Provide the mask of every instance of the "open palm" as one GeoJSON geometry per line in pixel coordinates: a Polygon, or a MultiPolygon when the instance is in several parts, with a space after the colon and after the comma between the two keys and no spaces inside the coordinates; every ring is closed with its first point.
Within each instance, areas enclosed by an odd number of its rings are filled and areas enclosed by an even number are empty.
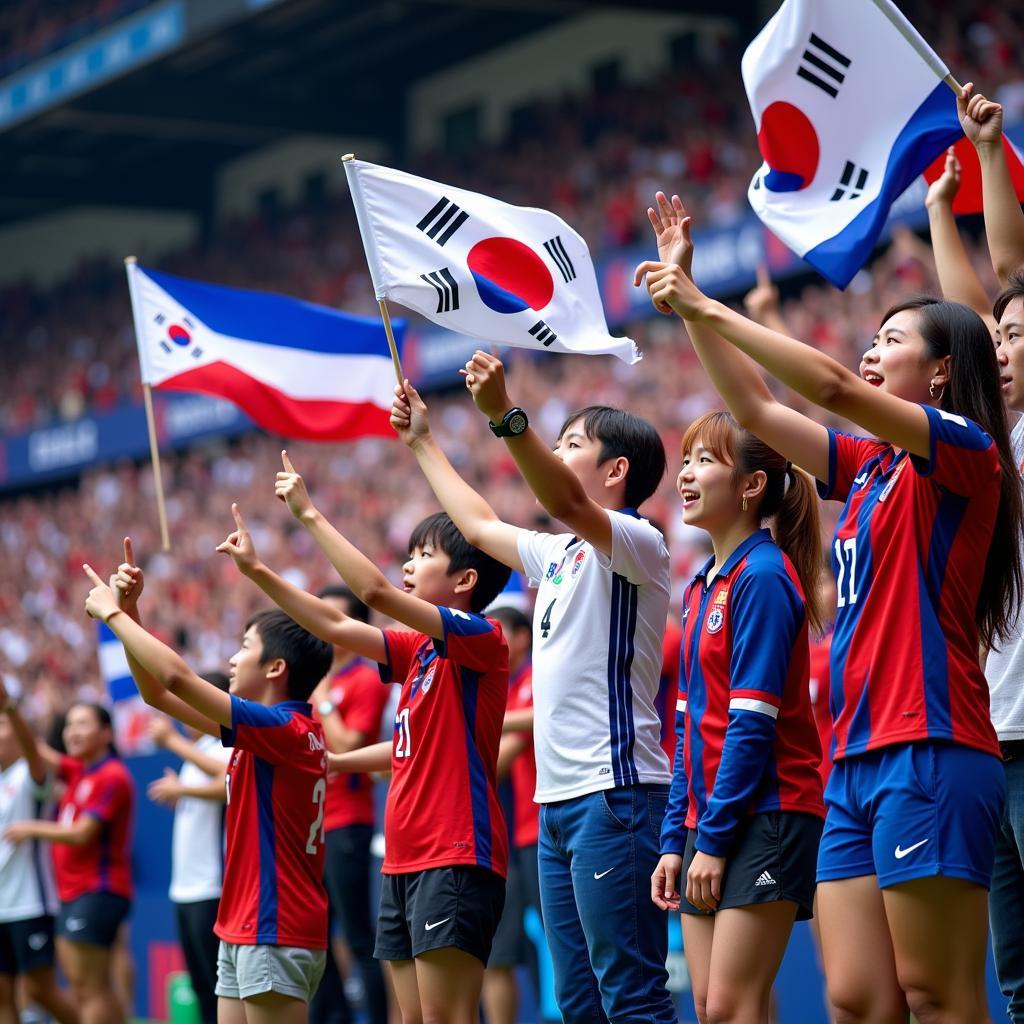
{"type": "Polygon", "coordinates": [[[662,191],[656,194],[657,208],[648,208],[648,216],[654,230],[660,262],[676,264],[681,267],[688,276],[692,277],[693,244],[690,234],[691,219],[678,195],[673,195],[671,202],[662,191]]]}

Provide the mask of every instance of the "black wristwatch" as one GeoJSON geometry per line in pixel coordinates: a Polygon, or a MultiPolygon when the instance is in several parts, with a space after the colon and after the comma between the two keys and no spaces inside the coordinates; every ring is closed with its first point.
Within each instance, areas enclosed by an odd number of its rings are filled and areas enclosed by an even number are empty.
{"type": "Polygon", "coordinates": [[[526,413],[521,407],[514,407],[504,414],[499,424],[489,421],[489,428],[496,437],[512,437],[521,435],[528,429],[529,421],[526,413]]]}

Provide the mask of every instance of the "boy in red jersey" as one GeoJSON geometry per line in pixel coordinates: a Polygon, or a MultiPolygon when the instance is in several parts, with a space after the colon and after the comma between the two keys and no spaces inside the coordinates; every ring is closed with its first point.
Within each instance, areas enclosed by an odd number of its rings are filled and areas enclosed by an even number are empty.
{"type": "Polygon", "coordinates": [[[508,651],[500,627],[477,614],[500,592],[510,576],[506,568],[468,544],[446,514],[431,515],[413,530],[401,590],[337,531],[312,504],[302,479],[282,452],[283,470],[277,475],[276,492],[320,546],[356,596],[374,610],[408,626],[411,631],[380,630],[346,616],[339,609],[287,583],[258,560],[244,523],[235,506],[236,531],[219,547],[286,612],[323,639],[378,662],[383,681],[402,683],[393,741],[330,757],[331,770],[349,772],[392,770],[385,820],[386,847],[375,957],[389,962],[399,1004],[406,1021],[429,1020],[438,1024],[477,1024],[484,966],[503,905],[509,843],[496,789],[496,762],[508,690],[508,651]]]}
{"type": "Polygon", "coordinates": [[[322,829],[326,786],[326,750],[322,728],[306,701],[331,664],[331,649],[277,610],[259,613],[247,623],[240,650],[230,660],[230,693],[226,693],[195,674],[177,654],[146,631],[139,623],[135,604],[142,588],[142,572],[133,564],[130,543],[126,542],[124,562],[108,587],[88,565],[84,569],[94,585],[86,601],[87,613],[106,622],[124,645],[132,673],[145,700],[188,725],[217,736],[234,749],[227,771],[227,844],[223,889],[215,932],[221,940],[218,964],[218,1013],[220,1024],[299,1024],[307,1019],[307,1007],[323,972],[327,939],[327,900],[323,884],[324,846],[322,829]]]}

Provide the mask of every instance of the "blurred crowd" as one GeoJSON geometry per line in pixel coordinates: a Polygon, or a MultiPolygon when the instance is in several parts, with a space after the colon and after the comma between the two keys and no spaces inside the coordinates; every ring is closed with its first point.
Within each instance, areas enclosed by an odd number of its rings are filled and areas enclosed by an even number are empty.
{"type": "MultiPolygon", "coordinates": [[[[333,571],[272,495],[281,441],[254,433],[234,442],[214,441],[163,461],[173,551],[160,553],[151,468],[128,463],[92,470],[73,486],[0,499],[0,669],[21,678],[41,719],[58,712],[77,694],[100,694],[93,624],[84,616],[84,560],[107,572],[118,562],[122,539],[129,532],[148,576],[143,615],[199,669],[222,668],[250,612],[265,602],[213,548],[231,529],[230,502],[237,501],[250,523],[261,558],[305,588],[316,589],[333,579],[333,571]]],[[[746,184],[757,159],[733,43],[724,38],[691,69],[646,85],[600,90],[588,97],[538,104],[505,144],[460,156],[425,155],[416,170],[519,202],[552,207],[581,230],[595,250],[648,240],[646,208],[656,187],[678,188],[692,205],[699,225],[722,224],[744,213],[746,184]],[[558,162],[532,159],[537,146],[562,153],[558,162]]],[[[129,304],[121,268],[91,265],[45,296],[23,286],[0,294],[0,350],[17,353],[0,381],[0,433],[108,407],[139,389],[129,304]]],[[[680,584],[704,554],[703,539],[682,529],[674,486],[680,436],[688,421],[719,402],[699,369],[679,320],[655,317],[625,326],[645,354],[633,368],[613,359],[510,353],[510,392],[552,441],[567,412],[592,402],[626,406],[652,419],[666,441],[670,470],[660,491],[643,511],[666,527],[680,584]]],[[[349,200],[342,197],[292,211],[277,224],[255,218],[227,226],[211,244],[180,253],[160,264],[171,273],[286,293],[357,312],[372,312],[372,294],[349,200]]],[[[392,440],[369,440],[347,445],[288,445],[320,508],[369,556],[398,580],[410,528],[436,506],[410,455],[392,440]]],[[[792,332],[854,367],[889,305],[911,293],[937,290],[929,246],[908,231],[900,231],[889,248],[842,293],[823,284],[799,284],[782,297],[782,312],[792,332]]],[[[957,2],[909,13],[963,79],[984,66],[980,81],[1007,105],[1009,117],[1024,117],[1024,82],[1011,59],[1024,45],[1024,21],[1016,4],[957,2]]],[[[507,519],[529,527],[539,514],[502,445],[487,434],[466,392],[455,390],[429,399],[436,432],[456,465],[507,519]]],[[[996,288],[982,243],[968,242],[983,281],[996,288]]]]}

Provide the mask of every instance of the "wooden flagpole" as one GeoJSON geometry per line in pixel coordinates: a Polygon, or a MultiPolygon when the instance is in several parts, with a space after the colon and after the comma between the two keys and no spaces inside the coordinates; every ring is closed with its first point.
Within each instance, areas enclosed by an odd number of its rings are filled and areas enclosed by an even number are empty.
{"type": "MultiPolygon", "coordinates": [[[[378,299],[378,305],[388,342],[398,385],[403,385],[404,375],[394,336],[388,308],[385,299],[378,299]]],[[[344,162],[354,160],[355,156],[352,152],[342,156],[344,162]]]]}
{"type": "MultiPolygon", "coordinates": [[[[162,551],[168,552],[171,548],[164,491],[162,481],[160,458],[151,388],[150,384],[143,380],[143,393],[154,479],[154,486],[160,530],[162,551]]],[[[136,257],[130,256],[124,260],[128,273],[130,290],[132,294],[133,316],[135,313],[134,288],[129,267],[137,263],[136,257]]],[[[137,318],[135,322],[137,349],[141,344],[137,318]]],[[[140,374],[142,371],[142,361],[140,352],[140,374]]]]}

